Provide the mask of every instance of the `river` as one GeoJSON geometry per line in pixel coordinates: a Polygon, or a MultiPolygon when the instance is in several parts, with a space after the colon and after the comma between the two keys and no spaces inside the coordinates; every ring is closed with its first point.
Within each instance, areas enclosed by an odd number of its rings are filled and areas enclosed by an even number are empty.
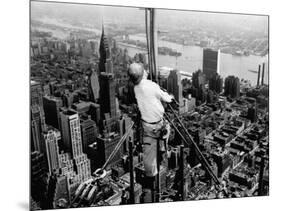
{"type": "MultiPolygon", "coordinates": [[[[173,68],[192,73],[199,69],[202,69],[203,53],[203,48],[196,46],[186,46],[171,42],[162,40],[161,39],[157,42],[159,47],[165,46],[173,49],[183,54],[179,57],[170,56],[166,55],[158,55],[158,65],[173,68]]],[[[242,78],[250,81],[252,85],[256,85],[257,81],[257,73],[252,72],[248,70],[258,70],[258,65],[265,61],[267,61],[267,57],[256,56],[252,55],[248,56],[237,56],[229,54],[221,53],[220,60],[220,75],[224,78],[230,75],[234,75],[242,79],[242,78]]],[[[91,28],[83,26],[79,27],[56,21],[51,20],[53,21],[47,20],[40,21],[44,22],[51,23],[56,25],[65,27],[65,29],[82,29],[92,31],[97,34],[100,34],[101,30],[99,29],[91,28]]],[[[63,39],[64,39],[69,35],[69,31],[53,30],[43,27],[33,27],[45,31],[52,31],[54,35],[63,39]]],[[[137,48],[133,47],[126,47],[118,45],[123,48],[127,48],[130,56],[133,56],[137,53],[142,52],[146,53],[146,52],[137,48]]],[[[138,40],[146,43],[146,37],[142,34],[137,34],[135,35],[130,35],[128,39],[138,40]]],[[[266,68],[264,82],[268,85],[268,69],[266,64],[266,68]]]]}
{"type": "MultiPolygon", "coordinates": [[[[187,72],[192,73],[199,69],[202,69],[203,53],[203,48],[198,46],[185,46],[175,43],[162,40],[158,40],[158,46],[160,47],[165,46],[173,49],[183,54],[179,57],[170,56],[166,55],[158,55],[158,66],[165,66],[178,69],[187,72]]],[[[257,56],[253,55],[245,56],[238,56],[229,54],[221,53],[220,56],[220,75],[224,78],[230,75],[234,75],[242,79],[250,80],[252,85],[256,85],[257,81],[257,74],[248,70],[258,70],[258,65],[267,60],[266,57],[257,56]]],[[[134,56],[137,52],[142,52],[146,53],[145,51],[132,47],[122,47],[128,49],[129,56],[134,56]]],[[[145,36],[141,35],[130,35],[129,39],[142,41],[145,42],[145,36]]],[[[266,68],[264,82],[268,85],[268,69],[266,64],[266,68]]]]}

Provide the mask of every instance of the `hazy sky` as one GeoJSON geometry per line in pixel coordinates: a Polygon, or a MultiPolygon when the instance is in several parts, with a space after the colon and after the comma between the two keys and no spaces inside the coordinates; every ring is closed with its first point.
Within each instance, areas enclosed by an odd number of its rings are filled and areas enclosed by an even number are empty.
{"type": "MultiPolygon", "coordinates": [[[[31,2],[31,18],[36,19],[45,17],[52,18],[57,18],[61,19],[93,25],[100,24],[103,18],[103,22],[111,22],[127,24],[137,24],[144,25],[144,10],[138,8],[103,6],[94,5],[76,4],[59,3],[45,2],[31,2]]],[[[157,19],[158,25],[164,28],[168,28],[174,26],[184,26],[200,24],[201,25],[211,25],[219,27],[224,27],[241,28],[241,30],[249,30],[266,32],[268,27],[267,16],[244,15],[238,14],[214,13],[191,11],[169,10],[157,10],[157,19]]]]}

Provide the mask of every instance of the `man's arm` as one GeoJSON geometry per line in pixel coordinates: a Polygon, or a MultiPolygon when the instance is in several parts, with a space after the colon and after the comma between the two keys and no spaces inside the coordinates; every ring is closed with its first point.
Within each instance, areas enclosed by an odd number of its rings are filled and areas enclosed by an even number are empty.
{"type": "Polygon", "coordinates": [[[158,84],[156,84],[157,86],[157,93],[161,100],[168,103],[172,102],[173,97],[174,98],[173,96],[168,94],[167,92],[162,90],[158,84]]]}

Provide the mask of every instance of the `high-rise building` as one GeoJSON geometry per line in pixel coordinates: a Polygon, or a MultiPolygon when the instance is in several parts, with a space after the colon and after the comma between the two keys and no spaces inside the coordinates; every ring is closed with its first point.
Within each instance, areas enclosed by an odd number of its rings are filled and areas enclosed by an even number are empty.
{"type": "Polygon", "coordinates": [[[60,114],[61,118],[61,126],[62,138],[64,145],[64,146],[68,152],[70,152],[73,157],[74,158],[78,157],[83,153],[82,148],[82,144],[80,128],[80,122],[78,113],[73,110],[69,109],[64,111],[63,110],[60,114]]]}
{"type": "Polygon", "coordinates": [[[66,149],[71,155],[74,161],[74,167],[76,170],[77,175],[76,175],[72,178],[74,182],[82,182],[86,180],[90,177],[91,174],[90,161],[87,157],[83,152],[82,147],[82,141],[81,134],[80,121],[78,113],[70,109],[61,112],[61,122],[62,138],[64,145],[66,149]]]}
{"type": "Polygon", "coordinates": [[[31,120],[31,151],[41,151],[40,133],[39,126],[38,128],[38,124],[35,120],[31,120]]]}
{"type": "Polygon", "coordinates": [[[181,76],[179,71],[177,70],[172,70],[169,75],[168,78],[168,84],[167,88],[168,92],[173,94],[176,100],[179,104],[181,107],[183,104],[182,87],[181,80],[181,76]]]}
{"type": "Polygon", "coordinates": [[[45,118],[46,124],[50,125],[58,129],[60,129],[60,113],[59,115],[60,109],[63,105],[62,99],[50,96],[44,96],[43,99],[43,105],[45,116],[45,118]]]}
{"type": "Polygon", "coordinates": [[[211,156],[216,164],[217,164],[217,169],[218,177],[221,177],[225,170],[231,166],[232,162],[232,161],[230,157],[230,155],[223,153],[216,152],[212,152],[211,155],[211,156]]]}
{"type": "Polygon", "coordinates": [[[119,116],[111,117],[110,117],[109,113],[105,113],[105,117],[103,121],[102,120],[101,130],[102,128],[102,133],[104,136],[108,136],[109,134],[113,132],[114,133],[120,132],[119,116]]]}
{"type": "Polygon", "coordinates": [[[40,83],[39,83],[35,81],[31,81],[31,85],[30,90],[31,88],[30,92],[31,91],[30,95],[31,99],[31,106],[35,105],[39,105],[41,108],[43,105],[43,91],[41,86],[40,83]]]}
{"type": "Polygon", "coordinates": [[[35,151],[31,153],[31,179],[35,179],[35,180],[41,177],[44,177],[47,172],[47,166],[45,161],[44,156],[43,154],[38,152],[39,151],[35,151]]]}
{"type": "Polygon", "coordinates": [[[193,138],[194,140],[197,144],[198,145],[203,145],[204,143],[204,138],[206,135],[206,131],[200,128],[201,127],[196,128],[198,127],[190,127],[188,130],[188,131],[193,138]]]}
{"type": "MultiPolygon", "coordinates": [[[[130,127],[131,124],[133,124],[132,119],[126,114],[125,113],[119,121],[119,125],[120,135],[121,137],[127,132],[129,127],[130,127]]],[[[131,131],[127,137],[123,147],[124,151],[124,152],[128,152],[129,148],[128,144],[129,142],[129,140],[133,140],[134,138],[134,133],[132,129],[131,131]]]]}
{"type": "Polygon", "coordinates": [[[167,89],[167,77],[161,76],[159,73],[158,78],[158,79],[160,87],[165,88],[163,89],[167,89]]]}
{"type": "Polygon", "coordinates": [[[92,102],[80,101],[79,102],[73,103],[72,108],[73,109],[80,115],[85,114],[89,111],[91,104],[93,104],[92,102]]]}
{"type": "Polygon", "coordinates": [[[257,107],[255,102],[253,105],[248,108],[247,117],[251,122],[255,122],[257,119],[257,107]]]}
{"type": "Polygon", "coordinates": [[[240,81],[238,77],[232,76],[228,76],[225,80],[224,91],[226,96],[228,96],[232,98],[236,98],[240,96],[240,81]]]}
{"type": "Polygon", "coordinates": [[[128,50],[126,49],[124,50],[123,59],[123,64],[125,64],[125,67],[130,61],[130,57],[128,53],[128,50]]]}
{"type": "Polygon", "coordinates": [[[43,90],[40,83],[35,81],[31,81],[31,85],[30,89],[31,93],[30,99],[31,107],[33,107],[33,110],[36,106],[39,108],[37,108],[40,113],[41,124],[40,122],[41,131],[46,131],[45,118],[45,116],[43,108],[43,90]]]}
{"type": "MultiPolygon", "coordinates": [[[[100,160],[98,161],[100,166],[104,164],[105,162],[109,157],[113,150],[116,146],[120,139],[120,135],[118,133],[114,133],[110,136],[106,137],[98,137],[97,140],[97,146],[100,160]]],[[[115,155],[108,164],[108,168],[110,168],[110,166],[115,164],[119,161],[121,160],[122,154],[122,148],[120,148],[116,153],[115,155]]]]}
{"type": "Polygon", "coordinates": [[[31,131],[32,149],[35,151],[41,152],[41,153],[45,152],[45,146],[43,140],[43,133],[45,129],[45,124],[44,117],[42,113],[39,105],[35,105],[31,106],[31,131]]]}
{"type": "Polygon", "coordinates": [[[66,176],[71,176],[75,174],[74,169],[74,164],[72,158],[71,160],[71,156],[70,153],[63,153],[59,154],[59,165],[61,169],[60,172],[61,170],[61,175],[65,176],[68,175],[66,176]]]}
{"type": "Polygon", "coordinates": [[[215,73],[219,73],[220,57],[220,50],[218,50],[218,51],[206,48],[206,49],[203,50],[203,72],[206,76],[206,79],[209,80],[215,73]]]}
{"type": "Polygon", "coordinates": [[[205,88],[206,87],[202,85],[197,89],[198,91],[198,98],[196,98],[197,102],[196,100],[197,105],[199,105],[205,102],[206,101],[207,93],[205,88]]]}
{"type": "Polygon", "coordinates": [[[189,112],[195,109],[196,101],[194,97],[193,96],[192,98],[190,93],[186,99],[184,99],[184,103],[187,110],[186,112],[189,112]]]}
{"type": "Polygon", "coordinates": [[[98,104],[91,102],[79,101],[79,103],[74,103],[72,106],[73,109],[80,115],[90,115],[92,120],[93,120],[97,123],[95,124],[99,124],[100,120],[100,108],[99,104],[98,104]]]}
{"type": "Polygon", "coordinates": [[[91,115],[91,119],[95,121],[97,125],[98,123],[99,125],[100,120],[101,116],[100,118],[101,114],[100,110],[100,106],[99,104],[91,103],[91,105],[89,109],[88,114],[91,115]]]}
{"type": "Polygon", "coordinates": [[[99,66],[99,70],[100,74],[102,72],[113,73],[112,64],[110,49],[110,48],[107,37],[106,36],[104,32],[104,26],[102,26],[102,32],[101,36],[99,52],[100,54],[99,66]]]}
{"type": "Polygon", "coordinates": [[[31,170],[30,175],[31,179],[30,183],[31,189],[31,194],[32,198],[36,201],[41,201],[45,199],[46,199],[47,187],[47,168],[46,161],[43,154],[38,152],[39,151],[35,151],[31,153],[31,157],[30,170],[31,170]]]}
{"type": "Polygon", "coordinates": [[[49,172],[50,174],[57,173],[58,173],[59,169],[60,169],[59,156],[59,147],[58,143],[61,139],[61,135],[59,131],[49,130],[47,134],[44,135],[46,147],[46,151],[48,163],[49,172]]]}
{"type": "Polygon", "coordinates": [[[87,151],[88,145],[93,144],[96,139],[96,138],[98,135],[98,131],[96,123],[92,120],[91,120],[89,116],[81,116],[80,120],[82,141],[83,148],[83,152],[86,153],[87,151]]]}
{"type": "Polygon", "coordinates": [[[56,178],[55,183],[53,183],[53,195],[52,200],[53,198],[52,204],[55,206],[52,208],[56,209],[63,208],[67,208],[69,203],[70,203],[71,198],[67,180],[68,180],[67,176],[60,176],[56,178]],[[61,200],[64,199],[63,201],[61,200]]]}
{"type": "Polygon", "coordinates": [[[50,90],[50,86],[51,85],[47,84],[43,86],[43,93],[46,95],[50,95],[51,94],[50,90]]]}
{"type": "Polygon", "coordinates": [[[222,79],[218,73],[217,73],[213,75],[212,75],[210,79],[209,80],[209,89],[216,92],[217,93],[221,93],[222,91],[223,80],[222,79]]]}
{"type": "Polygon", "coordinates": [[[116,89],[116,83],[115,78],[113,73],[113,69],[111,55],[108,40],[104,33],[104,28],[102,25],[102,33],[100,43],[100,50],[99,71],[100,72],[99,79],[100,88],[99,94],[100,98],[101,114],[103,120],[106,113],[108,113],[113,117],[117,116],[116,99],[115,95],[116,89]]]}
{"type": "Polygon", "coordinates": [[[206,77],[204,73],[199,69],[199,70],[193,73],[192,76],[192,86],[190,91],[191,91],[192,96],[196,98],[196,105],[199,105],[205,102],[206,100],[206,88],[205,90],[206,77]]]}
{"type": "Polygon", "coordinates": [[[100,87],[102,87],[102,89],[100,89],[100,106],[102,119],[104,119],[104,114],[106,113],[108,113],[112,116],[110,117],[115,117],[117,114],[116,102],[115,91],[116,84],[114,79],[114,75],[111,73],[106,73],[102,72],[100,76],[100,87]]]}
{"type": "Polygon", "coordinates": [[[214,92],[215,91],[209,90],[208,89],[206,100],[207,103],[211,104],[215,102],[216,96],[214,92]]]}
{"type": "Polygon", "coordinates": [[[73,103],[77,102],[79,99],[78,93],[76,92],[71,92],[68,90],[64,90],[64,94],[62,95],[63,105],[65,107],[69,108],[71,107],[73,103]]]}
{"type": "Polygon", "coordinates": [[[205,77],[205,73],[204,75],[203,73],[200,69],[198,70],[192,74],[192,86],[198,89],[199,88],[202,86],[205,86],[206,81],[205,77]]]}
{"type": "Polygon", "coordinates": [[[177,168],[179,163],[178,164],[179,160],[179,154],[180,152],[178,147],[172,147],[168,154],[168,167],[171,169],[177,168]]]}
{"type": "Polygon", "coordinates": [[[90,98],[91,101],[96,103],[99,98],[99,93],[100,87],[99,85],[98,74],[96,73],[97,72],[90,69],[88,75],[89,79],[88,77],[88,87],[90,98]]]}
{"type": "Polygon", "coordinates": [[[91,58],[92,54],[91,43],[87,42],[83,42],[80,47],[80,50],[81,56],[88,59],[91,58]]]}

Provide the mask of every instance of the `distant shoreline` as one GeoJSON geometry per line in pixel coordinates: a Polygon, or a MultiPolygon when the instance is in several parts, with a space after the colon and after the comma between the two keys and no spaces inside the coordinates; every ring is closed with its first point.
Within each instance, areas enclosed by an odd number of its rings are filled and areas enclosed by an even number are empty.
{"type": "MultiPolygon", "coordinates": [[[[60,39],[65,39],[68,35],[65,29],[67,28],[70,30],[84,30],[89,32],[93,32],[97,34],[101,34],[101,30],[95,28],[83,27],[72,26],[68,24],[63,25],[61,22],[59,25],[52,23],[40,22],[43,24],[50,24],[55,26],[58,28],[55,30],[47,27],[41,26],[32,26],[31,24],[31,29],[38,29],[44,31],[48,31],[52,32],[54,37],[56,37],[60,39]],[[60,34],[60,36],[55,36],[54,35],[54,31],[58,31],[56,35],[60,34]],[[66,35],[65,36],[61,36],[64,32],[66,35]]],[[[242,55],[234,54],[229,52],[225,52],[221,51],[221,53],[231,55],[236,57],[240,57],[255,56],[263,58],[268,56],[268,54],[264,55],[260,55],[252,54],[251,53],[248,55],[240,54],[242,55]]],[[[205,48],[203,47],[195,44],[193,45],[188,45],[176,42],[170,41],[163,39],[159,38],[160,41],[168,42],[174,44],[186,46],[194,47],[194,46],[202,48],[205,48]]],[[[147,49],[142,47],[125,43],[119,41],[120,44],[124,46],[135,48],[139,50],[147,51],[147,49]]],[[[141,37],[145,39],[145,34],[133,34],[128,36],[137,36],[141,37]]]]}

